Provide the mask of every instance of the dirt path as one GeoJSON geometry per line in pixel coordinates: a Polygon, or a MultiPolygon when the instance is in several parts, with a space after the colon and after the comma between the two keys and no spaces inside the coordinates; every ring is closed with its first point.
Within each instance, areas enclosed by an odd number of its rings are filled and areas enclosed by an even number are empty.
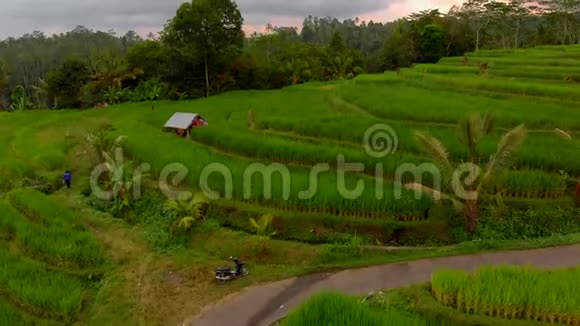
{"type": "Polygon", "coordinates": [[[207,310],[184,325],[199,326],[213,326],[217,325],[248,326],[268,325],[285,316],[289,311],[314,294],[324,290],[335,290],[354,295],[363,295],[376,290],[400,288],[413,284],[430,280],[430,276],[433,271],[442,268],[453,268],[471,271],[482,265],[500,265],[504,264],[519,265],[529,265],[540,268],[548,268],[571,267],[580,265],[580,245],[533,250],[490,253],[468,256],[447,257],[392,264],[345,271],[329,274],[319,274],[277,282],[247,289],[235,296],[231,297],[220,304],[207,310]]]}

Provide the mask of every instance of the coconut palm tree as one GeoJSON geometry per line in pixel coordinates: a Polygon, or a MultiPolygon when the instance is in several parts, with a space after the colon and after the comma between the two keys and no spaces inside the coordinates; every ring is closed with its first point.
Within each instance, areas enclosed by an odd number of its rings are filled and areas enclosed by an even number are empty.
{"type": "Polygon", "coordinates": [[[492,132],[495,120],[494,116],[490,114],[483,115],[473,114],[458,125],[458,138],[468,149],[468,162],[456,166],[450,161],[448,150],[439,140],[426,133],[415,131],[415,135],[418,141],[438,165],[445,181],[443,187],[446,189],[436,189],[417,183],[412,183],[405,185],[406,188],[430,195],[435,202],[439,203],[444,200],[451,202],[457,211],[465,215],[465,230],[470,233],[475,232],[479,215],[479,207],[482,196],[482,188],[497,174],[509,166],[513,152],[518,149],[527,136],[527,127],[521,125],[507,132],[501,139],[498,145],[496,153],[492,155],[486,165],[482,169],[481,158],[478,152],[478,146],[481,140],[492,132]],[[466,172],[470,174],[465,180],[460,181],[461,174],[466,172]]]}
{"type": "MultiPolygon", "coordinates": [[[[39,77],[39,81],[37,86],[31,86],[34,94],[34,100],[38,108],[49,108],[50,104],[49,93],[49,86],[45,79],[39,77]]],[[[56,108],[57,100],[56,102],[56,96],[52,99],[52,103],[54,104],[53,108],[56,108]]]]}
{"type": "Polygon", "coordinates": [[[98,130],[92,133],[87,134],[85,138],[86,142],[89,146],[91,151],[96,158],[97,164],[106,163],[106,157],[102,154],[107,152],[108,156],[112,156],[115,150],[120,147],[127,138],[126,136],[120,136],[114,139],[110,136],[108,127],[102,125],[98,130]]]}
{"type": "MultiPolygon", "coordinates": [[[[555,133],[562,138],[573,143],[580,151],[580,142],[575,142],[573,136],[570,134],[560,129],[555,129],[555,133]]],[[[580,208],[580,179],[572,179],[576,182],[575,193],[575,198],[576,206],[580,208]]]]}

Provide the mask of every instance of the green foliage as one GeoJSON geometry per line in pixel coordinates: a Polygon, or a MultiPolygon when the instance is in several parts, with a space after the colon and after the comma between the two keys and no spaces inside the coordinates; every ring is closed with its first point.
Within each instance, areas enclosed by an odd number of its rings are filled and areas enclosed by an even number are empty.
{"type": "Polygon", "coordinates": [[[480,269],[472,275],[462,271],[442,270],[432,274],[432,290],[435,297],[442,304],[451,306],[463,312],[488,315],[508,319],[541,320],[556,323],[571,323],[579,318],[580,299],[577,279],[579,270],[574,269],[547,271],[518,267],[486,267],[480,269]]]}
{"type": "Polygon", "coordinates": [[[480,167],[479,145],[483,137],[490,134],[494,125],[495,117],[489,113],[483,116],[477,114],[468,116],[464,121],[459,124],[457,129],[459,141],[467,147],[469,167],[464,168],[463,173],[468,173],[468,177],[462,180],[455,177],[456,172],[462,170],[461,166],[455,168],[449,159],[449,152],[440,141],[428,134],[419,131],[415,132],[417,140],[439,167],[445,181],[447,189],[433,188],[417,183],[410,183],[405,187],[427,194],[432,197],[435,202],[439,202],[443,200],[452,202],[457,211],[464,213],[466,217],[466,230],[471,233],[475,233],[478,217],[479,203],[482,197],[483,188],[498,174],[510,167],[513,152],[519,148],[527,136],[527,130],[523,124],[507,132],[501,139],[497,147],[497,152],[491,156],[483,172],[477,172],[480,167]]]}
{"type": "Polygon", "coordinates": [[[250,224],[254,231],[258,236],[263,237],[268,239],[276,235],[278,233],[275,231],[271,231],[273,216],[268,214],[262,216],[257,220],[253,218],[250,218],[250,224]]]}
{"type": "MultiPolygon", "coordinates": [[[[5,65],[1,60],[0,63],[0,99],[3,99],[6,93],[8,84],[8,78],[6,70],[5,65]]],[[[4,104],[0,102],[0,109],[5,109],[2,105],[4,104]]]]}
{"type": "MultiPolygon", "coordinates": [[[[153,101],[157,100],[164,99],[169,95],[168,85],[158,79],[149,79],[151,80],[144,81],[139,84],[132,93],[132,100],[137,102],[144,101],[153,101]]],[[[185,94],[178,94],[178,100],[182,100],[185,94]]]]}
{"type": "Polygon", "coordinates": [[[77,59],[67,59],[58,70],[49,73],[46,77],[47,90],[50,98],[55,98],[55,107],[60,108],[81,108],[81,101],[80,97],[82,88],[90,81],[90,74],[89,69],[86,63],[77,59]]]}
{"type": "MultiPolygon", "coordinates": [[[[166,209],[166,197],[161,193],[154,191],[146,191],[139,200],[134,203],[132,213],[134,216],[133,221],[143,226],[145,238],[155,250],[163,254],[172,254],[179,250],[186,248],[190,245],[190,233],[182,232],[176,232],[176,225],[177,217],[166,209]]],[[[200,226],[199,222],[196,227],[200,226]]]]}
{"type": "Polygon", "coordinates": [[[177,219],[179,228],[185,231],[189,231],[197,221],[202,221],[206,219],[208,206],[208,200],[200,194],[198,194],[190,199],[177,199],[169,200],[166,204],[166,211],[174,215],[177,219]]]}
{"type": "Polygon", "coordinates": [[[107,103],[116,104],[123,102],[126,99],[130,97],[129,92],[130,94],[130,90],[126,88],[122,88],[118,86],[110,86],[104,91],[103,95],[103,98],[107,103]]]}
{"type": "Polygon", "coordinates": [[[447,54],[445,47],[445,41],[447,37],[446,32],[442,27],[436,24],[427,24],[421,32],[419,41],[420,45],[419,46],[421,50],[421,62],[427,62],[436,63],[439,59],[447,54]]]}
{"type": "Polygon", "coordinates": [[[19,85],[13,90],[12,90],[10,107],[11,111],[23,111],[31,108],[31,104],[27,96],[26,91],[24,87],[20,85],[19,85]]]}
{"type": "Polygon", "coordinates": [[[126,136],[120,136],[116,138],[110,136],[111,129],[111,125],[102,125],[94,131],[89,133],[85,137],[86,145],[88,146],[91,153],[93,157],[93,164],[106,163],[106,158],[104,154],[110,155],[109,157],[115,154],[115,150],[119,148],[126,139],[126,136]]]}
{"type": "Polygon", "coordinates": [[[530,208],[522,210],[514,209],[509,212],[499,216],[492,214],[490,211],[483,214],[480,221],[480,225],[474,237],[479,240],[507,240],[547,238],[554,235],[564,235],[574,233],[580,231],[580,216],[577,209],[549,208],[541,207],[539,208],[530,208]]]}
{"type": "Polygon", "coordinates": [[[163,33],[163,41],[171,46],[178,48],[183,52],[195,51],[197,62],[203,64],[206,78],[206,96],[210,95],[210,79],[215,82],[217,74],[212,67],[221,65],[242,49],[244,35],[242,30],[243,18],[235,2],[227,0],[217,2],[206,0],[195,0],[190,3],[183,3],[178,9],[175,17],[168,22],[163,33]]]}
{"type": "MultiPolygon", "coordinates": [[[[308,243],[323,244],[333,243],[342,248],[346,245],[363,241],[367,243],[369,239],[373,244],[375,239],[385,244],[395,245],[448,244],[452,242],[450,235],[450,228],[446,219],[435,219],[422,222],[397,222],[386,219],[363,219],[355,217],[344,217],[328,215],[299,213],[295,212],[275,212],[272,224],[276,231],[278,239],[299,241],[308,243]],[[357,233],[356,237],[351,234],[357,233]]],[[[253,228],[246,221],[250,218],[258,218],[267,212],[250,208],[247,211],[227,206],[223,208],[212,206],[209,216],[219,221],[224,226],[253,233],[253,228]]]]}
{"type": "Polygon", "coordinates": [[[60,174],[57,178],[55,175],[36,175],[32,177],[26,177],[20,181],[19,186],[23,188],[30,188],[41,192],[45,194],[50,194],[59,189],[63,186],[62,181],[60,174]]]}
{"type": "MultiPolygon", "coordinates": [[[[133,161],[125,161],[119,160],[117,155],[112,156],[104,152],[103,156],[105,160],[104,166],[108,175],[106,181],[105,181],[107,189],[112,191],[112,195],[109,199],[115,203],[112,214],[117,215],[124,215],[132,206],[134,200],[133,195],[133,190],[135,186],[140,187],[144,177],[149,176],[146,172],[133,167],[133,161]]],[[[120,151],[119,147],[114,151],[120,151]]]]}
{"type": "Polygon", "coordinates": [[[137,68],[144,71],[143,80],[149,80],[155,78],[164,74],[167,68],[168,51],[160,42],[149,40],[134,44],[128,51],[126,57],[131,70],[137,68]]]}
{"type": "Polygon", "coordinates": [[[393,31],[391,36],[385,41],[381,56],[381,64],[384,70],[396,70],[405,67],[409,67],[413,61],[413,53],[411,40],[409,40],[399,28],[393,31]]]}

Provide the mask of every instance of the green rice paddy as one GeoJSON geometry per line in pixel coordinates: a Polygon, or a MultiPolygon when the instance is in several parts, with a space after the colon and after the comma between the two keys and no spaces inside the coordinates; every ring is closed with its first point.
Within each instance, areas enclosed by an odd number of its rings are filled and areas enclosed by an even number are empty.
{"type": "MultiPolygon", "coordinates": [[[[580,47],[547,47],[509,51],[482,51],[459,58],[444,58],[436,65],[419,65],[396,74],[362,75],[354,80],[331,83],[315,83],[268,91],[237,91],[194,101],[121,104],[102,110],[76,110],[0,113],[0,244],[0,324],[48,324],[73,321],[81,313],[90,285],[70,271],[100,267],[105,262],[105,251],[84,229],[76,215],[45,195],[31,190],[9,191],[26,180],[41,177],[60,178],[65,169],[73,170],[73,187],[83,187],[91,168],[83,138],[102,124],[112,125],[114,136],[128,135],[124,150],[129,159],[151,165],[154,182],[168,164],[178,163],[187,168],[187,177],[176,187],[201,188],[200,176],[209,165],[228,171],[225,176],[213,172],[207,179],[207,186],[221,196],[265,210],[284,211],[284,221],[300,214],[309,230],[342,218],[361,221],[361,232],[369,225],[425,224],[431,203],[428,198],[416,198],[414,193],[402,189],[395,178],[398,168],[405,164],[419,165],[431,162],[414,140],[413,130],[429,131],[447,146],[454,164],[466,161],[467,152],[457,139],[455,124],[469,113],[495,113],[498,128],[479,148],[481,162],[487,162],[504,130],[525,123],[531,132],[507,172],[497,176],[485,190],[490,194],[499,192],[515,200],[533,199],[535,205],[544,207],[571,206],[573,193],[562,174],[580,177],[580,151],[551,132],[558,127],[576,136],[580,134],[580,68],[580,47]],[[367,130],[376,125],[387,125],[396,132],[396,145],[391,153],[383,157],[369,156],[363,142],[367,130]],[[194,131],[190,140],[162,130],[163,124],[176,112],[196,112],[208,120],[210,126],[194,131]],[[288,183],[279,172],[273,171],[271,185],[265,184],[259,170],[248,182],[245,174],[254,163],[286,165],[278,171],[288,172],[288,183]],[[338,173],[340,156],[348,163],[361,163],[359,171],[345,172],[344,181],[338,173]],[[317,179],[314,189],[312,167],[328,163],[328,169],[313,176],[317,179]],[[248,111],[255,113],[256,129],[248,128],[248,111]],[[362,189],[351,198],[346,194],[358,188],[362,189]],[[479,64],[488,64],[488,70],[483,74],[479,64]],[[375,179],[377,166],[383,173],[375,179]],[[308,189],[314,190],[310,196],[304,194],[308,189]],[[225,181],[231,177],[231,188],[225,181]]],[[[580,306],[574,293],[563,288],[563,282],[572,282],[573,272],[562,272],[562,284],[548,278],[546,285],[536,292],[524,290],[538,279],[534,271],[524,271],[520,279],[508,270],[497,272],[514,282],[505,284],[509,300],[501,297],[501,293],[485,294],[488,285],[474,286],[483,296],[477,300],[463,282],[448,280],[441,274],[442,293],[452,298],[465,294],[458,309],[533,319],[566,320],[579,317],[573,305],[580,306]],[[553,300],[552,288],[565,291],[566,304],[559,304],[553,300]]],[[[385,320],[383,312],[366,311],[366,307],[345,308],[345,298],[320,297],[313,307],[298,311],[287,320],[287,325],[309,325],[310,315],[316,322],[335,314],[337,324],[361,319],[364,325],[395,325],[402,321],[425,326],[425,321],[394,315],[385,320]]],[[[481,275],[482,284],[490,284],[496,272],[481,275]]],[[[412,174],[404,174],[403,182],[414,181],[412,174]]],[[[466,275],[451,272],[452,278],[465,279],[466,275]]],[[[376,227],[367,234],[372,235],[382,228],[376,227]]]]}
{"type": "Polygon", "coordinates": [[[571,325],[577,325],[580,321],[580,289],[577,281],[580,274],[580,269],[546,271],[517,267],[490,267],[480,269],[474,275],[462,271],[444,270],[436,272],[432,277],[432,290],[434,295],[439,302],[466,313],[481,314],[508,319],[521,319],[571,325]]]}

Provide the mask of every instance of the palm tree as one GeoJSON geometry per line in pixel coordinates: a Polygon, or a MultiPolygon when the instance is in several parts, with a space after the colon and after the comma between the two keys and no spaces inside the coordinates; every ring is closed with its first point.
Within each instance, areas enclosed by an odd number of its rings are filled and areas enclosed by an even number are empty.
{"type": "MultiPolygon", "coordinates": [[[[574,142],[574,139],[572,135],[560,129],[555,129],[555,133],[562,138],[573,143],[580,151],[580,143],[576,142],[574,142]]],[[[576,206],[580,208],[580,179],[573,179],[576,183],[575,196],[576,206]]]]}
{"type": "Polygon", "coordinates": [[[107,153],[109,157],[113,155],[115,149],[119,148],[122,144],[127,138],[126,136],[120,136],[114,139],[110,137],[108,127],[102,126],[95,132],[87,134],[85,138],[88,145],[89,145],[94,156],[96,156],[98,165],[107,161],[103,153],[107,153]]]}
{"type": "MultiPolygon", "coordinates": [[[[555,131],[554,132],[562,138],[569,141],[574,141],[574,139],[572,135],[560,129],[555,129],[555,131]]],[[[580,143],[574,143],[575,146],[579,149],[580,149],[580,143]]]]}
{"type": "Polygon", "coordinates": [[[286,67],[286,71],[290,76],[292,80],[292,85],[296,85],[310,78],[311,74],[308,63],[300,59],[293,58],[287,62],[286,67]]]}
{"type": "Polygon", "coordinates": [[[143,70],[139,68],[130,68],[125,58],[119,53],[111,49],[109,49],[93,54],[89,61],[89,69],[91,72],[91,79],[94,81],[106,86],[121,88],[124,81],[131,80],[135,80],[144,74],[143,70]]]}
{"type": "Polygon", "coordinates": [[[493,129],[495,119],[493,115],[487,114],[483,117],[477,113],[470,116],[458,126],[458,132],[459,140],[468,148],[468,162],[455,167],[450,160],[448,150],[440,141],[426,133],[415,131],[416,138],[421,145],[432,157],[439,166],[445,181],[445,190],[432,188],[418,183],[412,183],[405,185],[406,188],[430,195],[436,203],[446,200],[451,202],[457,211],[465,215],[465,230],[470,233],[475,232],[479,215],[479,207],[483,187],[497,174],[509,166],[513,152],[519,148],[527,136],[527,127],[521,125],[507,132],[499,142],[496,153],[492,155],[483,170],[480,164],[481,158],[478,153],[478,146],[483,137],[490,134],[493,129]],[[466,190],[459,179],[461,172],[468,172],[469,176],[464,182],[466,190]]]}
{"type": "MultiPolygon", "coordinates": [[[[48,108],[49,106],[49,86],[44,78],[39,78],[39,82],[37,86],[31,86],[31,87],[34,92],[34,99],[38,108],[48,108]]],[[[52,100],[55,105],[54,107],[56,107],[56,97],[52,100]]]]}

